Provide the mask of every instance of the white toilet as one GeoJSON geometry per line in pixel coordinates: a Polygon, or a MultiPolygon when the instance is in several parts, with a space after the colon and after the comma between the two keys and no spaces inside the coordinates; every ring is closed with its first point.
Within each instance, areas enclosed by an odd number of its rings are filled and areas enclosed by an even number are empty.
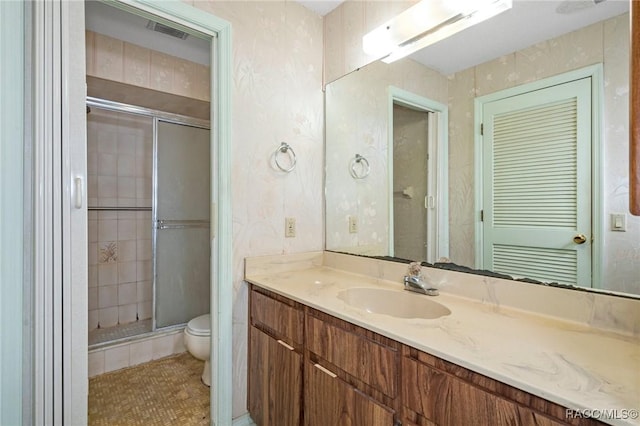
{"type": "Polygon", "coordinates": [[[205,385],[210,386],[210,343],[211,339],[210,318],[210,314],[206,314],[197,317],[189,321],[184,331],[184,339],[185,345],[190,354],[196,358],[205,361],[204,369],[201,378],[205,385]]]}

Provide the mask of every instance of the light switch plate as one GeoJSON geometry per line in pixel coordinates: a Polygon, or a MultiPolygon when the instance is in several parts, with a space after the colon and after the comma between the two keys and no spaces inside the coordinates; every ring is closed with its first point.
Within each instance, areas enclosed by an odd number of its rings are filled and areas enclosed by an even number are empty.
{"type": "Polygon", "coordinates": [[[610,215],[611,219],[611,231],[615,231],[624,232],[626,231],[626,214],[622,213],[613,213],[610,215]]]}

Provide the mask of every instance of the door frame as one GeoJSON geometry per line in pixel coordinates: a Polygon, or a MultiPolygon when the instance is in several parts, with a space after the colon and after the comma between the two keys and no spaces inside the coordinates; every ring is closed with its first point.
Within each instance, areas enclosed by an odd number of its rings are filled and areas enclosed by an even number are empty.
{"type": "Polygon", "coordinates": [[[387,145],[388,181],[388,205],[389,211],[388,252],[390,256],[394,256],[394,217],[393,194],[393,139],[394,135],[393,116],[393,108],[394,104],[406,107],[415,110],[430,113],[428,133],[428,199],[434,202],[427,207],[427,227],[429,250],[433,259],[414,259],[435,262],[440,258],[449,256],[448,186],[448,106],[394,86],[388,86],[388,141],[387,145]]]}
{"type": "Polygon", "coordinates": [[[483,248],[483,222],[481,217],[483,208],[483,160],[482,156],[483,138],[481,131],[481,127],[484,104],[494,101],[523,94],[585,78],[591,78],[591,96],[592,112],[591,187],[592,201],[591,216],[592,230],[591,255],[592,259],[591,284],[592,288],[601,288],[602,280],[602,262],[601,258],[605,226],[604,222],[604,208],[602,204],[603,184],[603,132],[604,102],[603,64],[599,63],[575,70],[485,95],[474,99],[474,190],[475,194],[474,211],[475,235],[475,269],[484,269],[483,248]]]}
{"type": "MultiPolygon", "coordinates": [[[[78,83],[85,79],[84,3],[62,0],[33,3],[34,17],[30,30],[34,41],[33,64],[33,186],[34,190],[33,213],[33,333],[34,389],[22,389],[26,401],[31,401],[34,424],[86,424],[88,384],[87,357],[87,251],[86,169],[86,85],[78,83]]],[[[169,23],[196,30],[212,37],[212,76],[211,135],[216,144],[212,150],[212,164],[218,164],[217,173],[212,175],[212,245],[212,259],[211,306],[212,329],[211,344],[212,385],[216,391],[211,393],[211,420],[213,424],[232,424],[232,299],[231,132],[231,105],[232,73],[231,26],[228,22],[179,1],[115,0],[108,3],[139,15],[155,16],[169,23]]]]}

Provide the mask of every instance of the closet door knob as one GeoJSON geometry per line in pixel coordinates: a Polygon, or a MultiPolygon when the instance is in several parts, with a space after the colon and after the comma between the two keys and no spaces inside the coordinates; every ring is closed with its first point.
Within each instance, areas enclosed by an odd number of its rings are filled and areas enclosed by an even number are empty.
{"type": "Polygon", "coordinates": [[[583,234],[577,234],[577,235],[573,237],[573,242],[577,244],[582,244],[586,242],[587,241],[587,237],[583,234]]]}

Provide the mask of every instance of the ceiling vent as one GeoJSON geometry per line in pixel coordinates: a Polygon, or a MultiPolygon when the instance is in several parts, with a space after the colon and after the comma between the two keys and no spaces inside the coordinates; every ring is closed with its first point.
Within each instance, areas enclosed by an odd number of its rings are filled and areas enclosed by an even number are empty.
{"type": "Polygon", "coordinates": [[[189,34],[185,32],[171,27],[166,25],[149,20],[146,26],[149,29],[161,33],[177,38],[184,40],[188,37],[189,34]]]}

